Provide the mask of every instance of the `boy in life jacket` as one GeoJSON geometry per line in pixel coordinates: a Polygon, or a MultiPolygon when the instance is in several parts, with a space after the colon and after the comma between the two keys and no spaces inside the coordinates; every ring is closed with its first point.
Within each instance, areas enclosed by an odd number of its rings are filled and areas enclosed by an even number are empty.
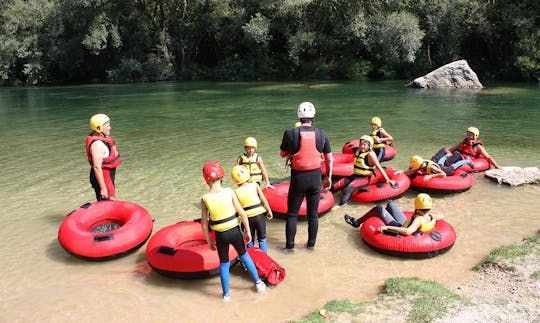
{"type": "Polygon", "coordinates": [[[358,227],[370,217],[375,216],[381,218],[386,225],[381,226],[377,229],[381,232],[388,230],[391,230],[404,236],[412,234],[417,231],[428,232],[434,229],[437,220],[443,218],[442,215],[429,212],[432,207],[432,199],[427,193],[421,193],[416,196],[414,204],[415,208],[414,215],[409,219],[406,217],[396,204],[392,201],[388,203],[386,208],[384,208],[380,205],[375,206],[363,216],[357,219],[347,214],[343,215],[346,222],[354,227],[358,227]]]}
{"type": "Polygon", "coordinates": [[[415,155],[410,158],[410,168],[404,172],[406,176],[410,176],[416,173],[422,175],[424,175],[423,180],[425,182],[429,181],[431,178],[440,177],[445,177],[452,174],[455,169],[452,167],[442,167],[438,164],[430,160],[424,160],[420,155],[415,155]]]}
{"type": "Polygon", "coordinates": [[[93,131],[86,137],[86,155],[91,167],[89,176],[91,185],[94,189],[97,200],[115,199],[115,177],[116,169],[121,163],[120,155],[114,141],[110,135],[111,128],[110,119],[106,114],[95,114],[90,119],[90,127],[93,131]]]}
{"type": "Polygon", "coordinates": [[[255,265],[246,250],[245,243],[250,243],[252,239],[249,224],[246,213],[232,189],[222,187],[221,183],[224,176],[224,171],[221,165],[215,161],[210,161],[205,163],[202,170],[204,179],[211,190],[202,196],[201,201],[201,222],[204,235],[211,250],[217,250],[220,262],[220,276],[224,301],[230,301],[229,274],[230,267],[229,256],[229,248],[231,244],[238,253],[240,259],[255,283],[256,290],[261,293],[265,291],[266,286],[259,276],[256,269],[255,265]],[[209,229],[215,231],[216,242],[210,238],[209,229]],[[243,225],[243,231],[240,226],[240,221],[243,225]]]}
{"type": "Polygon", "coordinates": [[[261,185],[263,178],[267,186],[265,187],[274,188],[270,183],[264,163],[262,157],[256,152],[257,148],[257,140],[252,137],[247,137],[244,141],[244,147],[245,153],[239,156],[237,160],[236,165],[240,165],[246,168],[250,177],[249,178],[249,182],[254,182],[261,185]]]}
{"type": "Polygon", "coordinates": [[[267,253],[266,224],[266,219],[270,220],[273,218],[273,214],[268,202],[261,188],[257,183],[249,182],[250,175],[243,166],[235,165],[231,172],[232,182],[239,187],[234,191],[242,207],[246,212],[249,222],[252,241],[247,244],[248,248],[253,247],[255,238],[257,238],[260,249],[267,253]]]}
{"type": "Polygon", "coordinates": [[[372,129],[370,135],[374,142],[373,146],[373,150],[376,154],[379,161],[383,160],[385,153],[385,147],[392,142],[393,138],[382,126],[382,121],[380,117],[373,117],[370,124],[372,129]]]}

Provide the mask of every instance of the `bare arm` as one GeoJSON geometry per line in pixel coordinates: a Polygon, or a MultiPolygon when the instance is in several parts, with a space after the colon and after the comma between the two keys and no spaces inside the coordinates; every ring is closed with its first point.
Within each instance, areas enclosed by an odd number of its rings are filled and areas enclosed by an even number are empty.
{"type": "Polygon", "coordinates": [[[100,188],[100,194],[101,198],[106,199],[108,198],[108,191],[105,182],[102,168],[102,164],[104,157],[107,152],[107,149],[104,144],[100,141],[95,141],[90,148],[90,153],[92,157],[92,167],[97,181],[100,188]]]}
{"type": "Polygon", "coordinates": [[[202,229],[205,236],[205,238],[211,250],[215,250],[216,248],[214,241],[210,238],[209,233],[209,222],[208,211],[205,203],[201,198],[201,219],[202,229]]]}
{"type": "Polygon", "coordinates": [[[491,157],[483,146],[484,145],[478,145],[475,150],[479,151],[481,156],[482,156],[489,161],[491,165],[492,165],[497,169],[501,168],[500,167],[493,157],[491,157]]]}
{"type": "Polygon", "coordinates": [[[377,137],[377,142],[383,142],[387,143],[393,141],[393,137],[387,132],[385,131],[387,130],[382,129],[379,133],[379,135],[382,137],[378,138],[377,137]]]}
{"type": "Polygon", "coordinates": [[[252,239],[250,230],[249,221],[247,217],[247,215],[245,211],[242,207],[235,193],[231,194],[233,204],[236,210],[240,217],[242,223],[244,227],[244,232],[243,232],[245,244],[249,243],[252,239]]]}
{"type": "Polygon", "coordinates": [[[261,170],[262,175],[267,187],[272,188],[274,188],[270,183],[266,168],[262,159],[263,158],[259,156],[258,161],[258,165],[261,170]]]}
{"type": "Polygon", "coordinates": [[[256,185],[257,191],[258,194],[260,199],[264,206],[267,211],[267,219],[269,220],[273,218],[273,213],[267,200],[262,190],[259,185],[256,185]]]}
{"type": "Polygon", "coordinates": [[[371,165],[375,165],[375,166],[382,174],[386,181],[386,183],[389,183],[393,185],[396,183],[390,179],[379,162],[377,157],[375,153],[372,151],[371,151],[368,156],[369,161],[371,165]]]}
{"type": "Polygon", "coordinates": [[[397,232],[401,234],[402,235],[407,236],[412,234],[417,231],[420,227],[421,226],[421,222],[420,217],[416,217],[411,224],[407,228],[394,226],[388,226],[384,225],[379,227],[379,231],[388,230],[392,230],[397,232]]]}

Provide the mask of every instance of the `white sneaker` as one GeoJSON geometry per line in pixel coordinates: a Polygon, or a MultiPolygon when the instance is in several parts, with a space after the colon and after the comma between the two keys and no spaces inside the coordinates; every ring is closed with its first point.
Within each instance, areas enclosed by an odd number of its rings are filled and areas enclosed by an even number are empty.
{"type": "Polygon", "coordinates": [[[261,293],[265,292],[266,287],[265,283],[261,280],[258,280],[255,284],[257,292],[261,293]]]}
{"type": "Polygon", "coordinates": [[[230,300],[230,293],[223,295],[223,301],[225,302],[229,302],[230,300]]]}

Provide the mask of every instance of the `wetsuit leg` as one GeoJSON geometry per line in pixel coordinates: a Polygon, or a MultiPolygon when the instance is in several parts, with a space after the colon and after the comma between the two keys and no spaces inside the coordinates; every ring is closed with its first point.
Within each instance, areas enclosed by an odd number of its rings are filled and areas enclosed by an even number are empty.
{"type": "Polygon", "coordinates": [[[230,271],[230,265],[229,261],[224,263],[220,263],[220,278],[223,294],[223,296],[230,294],[229,281],[230,274],[229,269],[230,271]]]}

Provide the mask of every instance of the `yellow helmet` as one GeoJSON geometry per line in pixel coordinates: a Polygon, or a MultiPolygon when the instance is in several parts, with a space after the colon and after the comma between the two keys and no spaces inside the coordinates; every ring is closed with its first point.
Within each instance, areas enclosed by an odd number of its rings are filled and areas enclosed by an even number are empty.
{"type": "Polygon", "coordinates": [[[371,119],[371,123],[374,124],[378,125],[377,126],[381,127],[382,123],[382,121],[380,117],[374,117],[371,119]]]}
{"type": "Polygon", "coordinates": [[[96,132],[101,133],[103,130],[103,126],[105,123],[110,121],[110,119],[107,115],[103,114],[95,114],[97,115],[93,115],[90,119],[90,128],[96,132]]]}
{"type": "Polygon", "coordinates": [[[360,137],[360,141],[367,141],[369,144],[370,149],[371,149],[374,143],[373,138],[367,135],[364,135],[360,137]]]}
{"type": "Polygon", "coordinates": [[[251,147],[255,147],[253,148],[257,149],[257,140],[255,138],[251,137],[247,137],[244,141],[244,147],[248,146],[251,147]]]}
{"type": "Polygon", "coordinates": [[[431,209],[432,207],[432,201],[431,196],[425,193],[421,193],[419,194],[418,194],[415,200],[415,209],[431,209]]]}
{"type": "Polygon", "coordinates": [[[236,185],[240,185],[248,181],[250,177],[248,170],[244,167],[240,165],[235,165],[231,171],[231,175],[233,183],[236,185]]]}
{"type": "Polygon", "coordinates": [[[410,164],[413,169],[419,169],[422,164],[424,163],[424,159],[420,156],[419,155],[415,155],[410,158],[410,164]]]}
{"type": "Polygon", "coordinates": [[[477,139],[478,138],[480,133],[478,128],[474,127],[469,127],[467,130],[467,132],[470,132],[474,134],[474,139],[477,139]]]}

